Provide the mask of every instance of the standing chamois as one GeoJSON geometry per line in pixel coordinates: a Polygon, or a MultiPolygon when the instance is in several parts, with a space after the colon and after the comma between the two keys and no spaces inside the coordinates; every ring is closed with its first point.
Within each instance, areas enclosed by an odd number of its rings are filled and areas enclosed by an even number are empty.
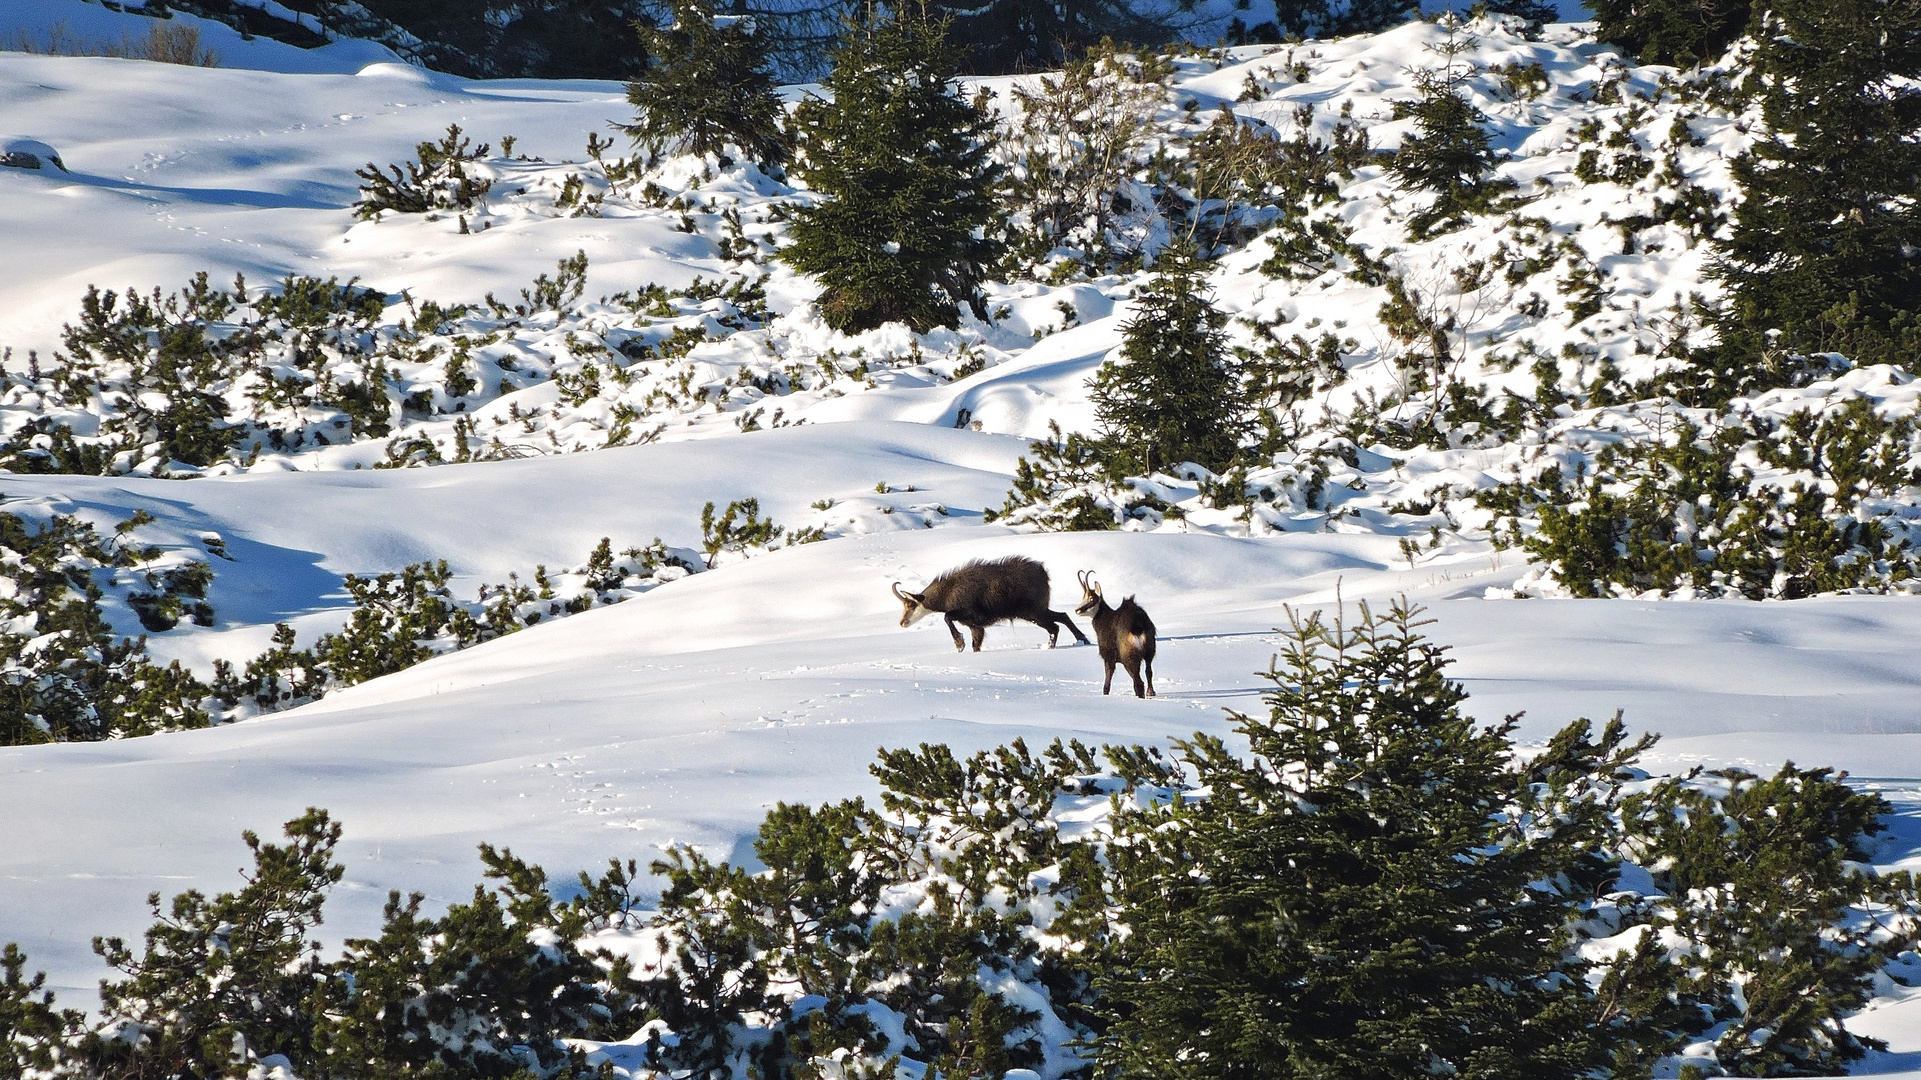
{"type": "Polygon", "coordinates": [[[1084,571],[1077,575],[1083,590],[1083,599],[1074,611],[1091,619],[1105,672],[1103,695],[1110,694],[1116,663],[1123,665],[1132,680],[1137,697],[1156,697],[1153,683],[1153,661],[1156,650],[1156,630],[1152,621],[1131,595],[1121,601],[1118,607],[1111,607],[1104,601],[1099,584],[1092,581],[1092,571],[1084,571]]]}
{"type": "Polygon", "coordinates": [[[1019,555],[988,561],[974,560],[940,574],[921,593],[903,592],[896,581],[892,592],[905,606],[900,626],[907,627],[931,613],[943,614],[958,651],[966,651],[957,623],[971,628],[973,651],[980,652],[986,627],[994,623],[1019,619],[1036,623],[1048,631],[1050,649],[1056,644],[1060,627],[1064,624],[1081,644],[1089,641],[1064,613],[1048,610],[1051,595],[1048,574],[1040,562],[1019,555]]]}

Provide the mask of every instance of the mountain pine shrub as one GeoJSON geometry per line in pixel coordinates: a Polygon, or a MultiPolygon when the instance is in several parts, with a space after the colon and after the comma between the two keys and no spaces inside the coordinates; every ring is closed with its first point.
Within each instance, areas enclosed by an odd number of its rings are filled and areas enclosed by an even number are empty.
{"type": "Polygon", "coordinates": [[[1517,544],[1543,563],[1543,574],[1572,596],[1591,597],[1651,591],[1791,599],[1840,590],[1905,588],[1921,568],[1908,510],[1917,432],[1912,418],[1884,419],[1867,399],[1857,398],[1823,410],[1801,411],[1776,421],[1760,415],[1718,417],[1710,429],[1660,404],[1651,416],[1663,433],[1603,446],[1589,458],[1577,458],[1573,476],[1556,463],[1534,478],[1484,492],[1480,497],[1509,527],[1493,529],[1497,544],[1517,544]]]}
{"type": "Polygon", "coordinates": [[[45,989],[45,973],[25,976],[27,956],[15,943],[9,943],[0,949],[0,1080],[22,1080],[49,1074],[66,1061],[71,1044],[79,1038],[85,1016],[80,1011],[54,1008],[54,993],[45,989]]]}
{"type": "Polygon", "coordinates": [[[824,82],[833,98],[804,101],[793,114],[798,143],[795,171],[825,200],[796,210],[782,258],[799,271],[821,279],[821,315],[833,328],[852,333],[898,320],[918,332],[957,324],[960,304],[967,304],[978,318],[987,318],[979,288],[1001,247],[991,236],[996,224],[995,192],[1002,169],[990,159],[994,123],[983,101],[966,101],[951,83],[959,69],[957,52],[946,40],[946,24],[903,11],[852,26],[836,52],[834,70],[824,82]]]}
{"type": "Polygon", "coordinates": [[[1867,1004],[1886,964],[1915,945],[1916,886],[1910,874],[1875,876],[1859,869],[1871,860],[1891,804],[1875,793],[1853,790],[1828,769],[1802,770],[1789,763],[1768,779],[1736,769],[1666,779],[1651,791],[1632,796],[1623,804],[1633,858],[1652,869],[1657,893],[1646,938],[1660,941],[1688,1040],[1711,1039],[1717,1064],[1733,1076],[1836,1075],[1884,1043],[1848,1032],[1843,1019],[1867,1004]]]}
{"type": "Polygon", "coordinates": [[[355,173],[363,182],[355,209],[355,216],[363,220],[377,219],[382,212],[423,213],[434,210],[471,210],[484,199],[492,181],[469,174],[469,166],[490,154],[490,144],[473,146],[457,124],[450,124],[440,142],[417,143],[416,160],[405,163],[405,171],[390,163],[385,174],[372,161],[355,173]]]}
{"type": "Polygon", "coordinates": [[[1000,194],[1015,239],[1014,252],[1023,262],[1038,263],[1059,245],[1077,246],[1090,266],[1105,266],[1113,256],[1134,255],[1130,239],[1115,234],[1116,216],[1138,210],[1133,201],[1144,193],[1133,189],[1134,174],[1146,164],[1157,112],[1168,104],[1167,71],[1146,58],[1119,51],[1108,43],[1065,65],[1058,74],[1038,76],[1033,85],[1015,84],[1011,91],[1020,111],[996,146],[996,155],[1009,164],[1008,182],[1000,194]]]}
{"type": "Polygon", "coordinates": [[[984,519],[1012,526],[1031,525],[1045,531],[1099,531],[1113,529],[1127,517],[1132,502],[1110,469],[1114,454],[1101,440],[1074,433],[1063,435],[1057,422],[1049,421],[1050,438],[1031,442],[1028,452],[1017,461],[1014,482],[1001,509],[985,512],[984,519]]]}
{"type": "Polygon", "coordinates": [[[105,1076],[205,1077],[223,1075],[274,1054],[285,1055],[302,1075],[308,1071],[325,967],[313,938],[327,890],[340,880],[344,868],[332,858],[342,830],[322,811],[313,809],[286,825],[287,846],[264,844],[250,831],[242,834],[255,862],[242,890],[208,898],[196,890],[180,894],[163,910],[158,892],[147,898],[155,918],[138,956],[119,938],[95,938],[94,950],[122,976],[101,984],[102,1011],[120,1023],[92,1035],[84,1049],[105,1076]]]}
{"type": "Polygon", "coordinates": [[[740,15],[716,15],[712,0],[675,0],[672,25],[660,29],[640,21],[635,27],[652,61],[644,75],[627,84],[627,99],[636,109],[635,122],[621,129],[652,155],[679,150],[699,156],[716,155],[727,168],[729,147],[757,165],[771,167],[783,161],[787,150],[781,124],[783,113],[769,65],[768,45],[756,18],[740,15]]]}
{"type": "Polygon", "coordinates": [[[37,524],[9,512],[0,516],[0,577],[9,587],[0,607],[7,628],[0,635],[0,745],[113,738],[203,726],[211,720],[212,691],[175,662],[161,668],[149,661],[144,638],[117,637],[103,607],[110,585],[143,621],[185,608],[213,613],[202,598],[211,574],[205,563],[188,559],[158,570],[161,549],[139,546],[132,538],[139,525],[153,519],[129,518],[112,538],[102,538],[90,523],[58,513],[37,524]],[[143,576],[151,591],[138,591],[143,576]]]}

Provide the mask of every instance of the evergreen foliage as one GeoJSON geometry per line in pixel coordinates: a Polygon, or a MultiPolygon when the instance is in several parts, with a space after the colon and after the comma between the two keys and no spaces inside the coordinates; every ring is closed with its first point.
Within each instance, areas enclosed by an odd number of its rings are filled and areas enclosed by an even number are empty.
{"type": "Polygon", "coordinates": [[[960,50],[962,70],[969,74],[989,75],[1058,70],[1077,56],[1115,40],[1148,47],[1160,46],[1176,38],[1176,29],[1166,14],[1127,0],[1083,0],[1070,4],[1030,0],[990,0],[986,3],[939,0],[926,6],[928,15],[949,21],[948,39],[960,50]]]}
{"type": "Polygon", "coordinates": [[[1573,596],[1594,597],[1650,591],[1790,599],[1847,589],[1886,589],[1918,575],[1917,545],[1896,496],[1917,479],[1912,463],[1918,435],[1911,419],[1884,420],[1865,399],[1854,399],[1824,410],[1801,411],[1777,422],[1758,416],[1725,418],[1712,430],[1675,416],[1657,417],[1667,435],[1602,447],[1574,478],[1552,467],[1537,478],[1485,492],[1480,501],[1508,520],[1509,533],[1494,532],[1498,543],[1517,543],[1544,564],[1544,573],[1573,596]],[[1762,467],[1780,471],[1766,480],[1755,475],[1762,467]],[[1522,521],[1536,522],[1533,532],[1523,535],[1522,521]]]}
{"type": "MultiPolygon", "coordinates": [[[[0,514],[0,577],[8,586],[0,607],[0,745],[115,738],[204,725],[210,721],[211,692],[175,661],[164,668],[149,662],[144,639],[116,638],[102,605],[109,596],[102,580],[141,615],[185,606],[180,589],[203,594],[208,574],[202,561],[171,561],[173,569],[136,574],[137,569],[158,567],[161,549],[139,545],[130,538],[144,521],[129,518],[112,538],[102,538],[90,523],[59,513],[36,525],[18,514],[0,514]],[[154,591],[139,592],[144,577],[154,591]]],[[[194,598],[193,604],[213,616],[203,599],[194,598]]]]}
{"type": "Polygon", "coordinates": [[[1712,388],[1725,396],[1767,387],[1767,368],[1780,365],[1783,354],[1840,352],[1858,363],[1914,363],[1921,337],[1912,313],[1921,305],[1921,72],[1921,13],[1912,4],[1862,0],[1821,3],[1781,0],[1763,15],[1749,79],[1760,104],[1766,134],[1732,166],[1745,197],[1735,211],[1732,231],[1719,252],[1730,295],[1718,320],[1720,350],[1734,371],[1754,370],[1752,379],[1719,380],[1712,388]]]}
{"type": "MultiPolygon", "coordinates": [[[[209,623],[214,613],[202,598],[214,575],[204,562],[134,545],[127,537],[152,518],[128,520],[111,541],[102,541],[89,523],[57,514],[36,531],[16,515],[0,514],[0,551],[13,566],[3,575],[14,591],[0,602],[0,618],[11,620],[0,638],[0,745],[60,741],[91,741],[198,727],[297,706],[340,689],[554,618],[620,602],[665,581],[705,569],[696,551],[669,548],[659,540],[615,554],[605,537],[584,564],[553,576],[542,565],[527,582],[510,573],[508,583],[483,585],[473,601],[453,596],[447,563],[421,563],[370,577],[347,575],[342,585],[355,604],[344,626],[301,649],[290,626],[276,625],[271,647],[240,666],[216,659],[212,678],[204,684],[176,661],[163,668],[150,662],[145,639],[115,638],[102,603],[112,598],[94,579],[109,574],[119,596],[142,620],[189,605],[209,623]]],[[[768,543],[782,532],[763,520],[734,525],[729,514],[727,551],[768,543]]],[[[815,538],[803,529],[789,543],[815,538]]]]}
{"type": "Polygon", "coordinates": [[[716,516],[714,502],[705,503],[702,512],[701,525],[703,537],[702,549],[706,556],[706,566],[711,569],[723,552],[742,552],[751,547],[764,547],[777,541],[786,530],[767,519],[759,519],[759,503],[757,497],[731,502],[721,514],[716,516]]]}
{"type": "Polygon", "coordinates": [[[45,973],[25,977],[27,957],[17,944],[9,943],[0,949],[0,1080],[21,1080],[47,1074],[64,1061],[68,1044],[78,1036],[85,1016],[76,1010],[55,1009],[53,992],[45,990],[45,973]]]}
{"type": "Polygon", "coordinates": [[[1843,1018],[1865,1006],[1885,965],[1913,942],[1912,933],[1890,932],[1883,920],[1916,904],[1914,881],[1904,875],[1879,878],[1857,872],[1870,859],[1891,805],[1876,793],[1854,791],[1827,769],[1801,770],[1790,763],[1766,779],[1736,769],[1669,780],[1627,801],[1637,859],[1653,867],[1656,889],[1672,901],[1658,903],[1649,937],[1666,937],[1667,964],[1687,972],[1677,980],[1689,1037],[1713,1039],[1717,1062],[1733,1076],[1836,1075],[1883,1043],[1848,1032],[1843,1018]]]}
{"type": "Polygon", "coordinates": [[[1670,65],[1685,69],[1718,59],[1737,38],[1749,28],[1752,5],[1746,0],[1586,0],[1596,19],[1600,39],[1619,45],[1640,58],[1644,63],[1670,65]]]}
{"type": "Polygon", "coordinates": [[[1445,679],[1443,651],[1418,637],[1414,611],[1399,605],[1377,618],[1364,609],[1356,625],[1296,619],[1274,671],[1267,717],[1234,716],[1250,757],[1209,736],[1183,744],[1183,757],[1208,795],[1140,819],[1111,850],[1120,917],[1132,931],[1116,942],[1101,981],[1116,1019],[1101,1055],[1118,1076],[1268,1077],[1577,1077],[1619,1062],[1634,1033],[1594,1024],[1598,1007],[1585,980],[1587,966],[1568,951],[1569,926],[1614,876],[1614,865],[1594,849],[1607,835],[1616,782],[1649,739],[1631,745],[1617,723],[1593,739],[1584,721],[1563,732],[1550,756],[1517,768],[1509,758],[1512,722],[1486,729],[1460,711],[1465,692],[1445,679]]]}
{"type": "Polygon", "coordinates": [[[1127,192],[1136,172],[1145,165],[1157,112],[1167,103],[1166,69],[1148,57],[1129,55],[1104,42],[1054,75],[1040,75],[1031,86],[1015,84],[1011,92],[1021,111],[998,141],[997,154],[1011,166],[1002,198],[1020,258],[1038,262],[1060,244],[1079,244],[1091,265],[1105,265],[1104,249],[1126,247],[1112,232],[1115,215],[1134,204],[1127,192]]]}
{"type": "Polygon", "coordinates": [[[852,26],[836,52],[834,70],[824,82],[833,99],[809,99],[796,110],[797,172],[825,200],[796,211],[782,259],[824,282],[819,309],[834,329],[857,332],[898,320],[916,331],[957,324],[960,303],[986,318],[979,288],[1001,245],[989,236],[996,219],[994,195],[1002,170],[989,157],[994,125],[983,101],[966,102],[951,83],[958,71],[958,53],[946,39],[946,24],[905,11],[852,26]]]}
{"type": "Polygon", "coordinates": [[[1245,414],[1236,375],[1229,362],[1222,328],[1227,319],[1211,302],[1201,265],[1189,253],[1176,251],[1164,255],[1156,278],[1136,296],[1134,315],[1124,327],[1120,362],[1105,361],[1088,385],[1103,435],[1124,472],[1146,474],[1191,461],[1215,471],[1225,468],[1237,451],[1245,414]]]}
{"type": "MultiPolygon", "coordinates": [[[[309,453],[323,447],[392,437],[385,468],[464,462],[651,441],[665,425],[641,422],[659,413],[708,411],[731,387],[752,381],[764,395],[816,390],[849,376],[839,370],[758,357],[717,373],[709,359],[688,357],[716,322],[728,333],[768,320],[763,275],[696,279],[674,293],[658,287],[586,301],[587,258],[578,251],[520,290],[520,304],[487,299],[487,311],[382,293],[335,280],[290,276],[267,290],[211,286],[203,273],[173,294],[89,290],[51,365],[31,353],[24,372],[0,366],[0,467],[14,472],[176,476],[250,468],[267,456],[309,453]],[[552,379],[563,393],[549,404],[480,413],[478,405],[552,379]],[[627,327],[605,340],[607,303],[626,309],[627,327]],[[533,318],[548,310],[560,315],[557,326],[533,318]]],[[[917,355],[885,360],[897,366],[921,366],[917,355]]]]}
{"type": "Polygon", "coordinates": [[[987,520],[1014,525],[1034,525],[1045,531],[1100,531],[1116,528],[1127,512],[1110,470],[1111,450],[1103,443],[1076,433],[1063,435],[1057,422],[1050,421],[1050,438],[1035,441],[1017,462],[1014,482],[1001,509],[987,511],[987,520]]]}
{"type": "Polygon", "coordinates": [[[1424,71],[1415,75],[1419,98],[1394,104],[1395,119],[1413,119],[1416,131],[1404,138],[1391,166],[1404,186],[1434,192],[1434,202],[1409,220],[1409,234],[1417,240],[1461,225],[1470,214],[1491,210],[1497,197],[1512,188],[1512,181],[1487,176],[1496,163],[1485,127],[1487,117],[1463,94],[1451,63],[1443,72],[1424,71]]]}
{"type": "Polygon", "coordinates": [[[769,63],[767,44],[756,19],[742,16],[716,16],[712,0],[674,0],[674,25],[662,29],[637,22],[636,29],[653,62],[645,75],[627,85],[627,99],[636,108],[636,122],[621,129],[652,155],[676,149],[699,156],[715,155],[728,165],[727,148],[736,148],[750,161],[766,167],[779,164],[787,152],[780,122],[783,115],[769,63]]]}
{"type": "Polygon", "coordinates": [[[250,831],[242,835],[255,860],[241,891],[208,898],[196,890],[178,894],[164,911],[157,892],[147,898],[155,919],[138,956],[119,938],[95,938],[94,950],[123,977],[101,983],[102,1009],[120,1021],[110,1036],[89,1038],[85,1050],[102,1076],[209,1077],[278,1053],[300,1068],[308,1063],[319,1012],[315,1006],[325,968],[311,933],[319,925],[326,892],[344,873],[332,857],[342,829],[322,811],[312,809],[286,825],[287,846],[264,844],[250,831]]]}
{"type": "Polygon", "coordinates": [[[416,149],[417,161],[407,162],[404,174],[400,166],[390,164],[386,175],[372,162],[355,172],[364,182],[355,210],[356,217],[364,220],[377,218],[384,210],[399,213],[424,213],[431,210],[470,210],[484,198],[492,182],[469,175],[467,166],[489,155],[491,148],[487,143],[474,147],[457,124],[450,124],[440,143],[420,142],[416,149]]]}

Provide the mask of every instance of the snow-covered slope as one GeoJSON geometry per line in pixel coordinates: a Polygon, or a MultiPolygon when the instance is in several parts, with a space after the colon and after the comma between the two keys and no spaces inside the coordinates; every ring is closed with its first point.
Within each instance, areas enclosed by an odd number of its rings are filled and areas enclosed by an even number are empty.
{"type": "MultiPolygon", "coordinates": [[[[391,472],[363,470],[380,447],[341,447],[207,479],[0,476],[0,495],[111,522],[143,509],[179,536],[219,532],[227,549],[209,596],[219,621],[156,636],[155,655],[199,664],[253,655],[281,619],[311,636],[341,620],[341,578],[443,557],[466,586],[581,560],[595,542],[694,544],[702,505],[753,497],[782,525],[831,527],[837,538],[761,555],[334,694],[304,709],[210,730],[98,744],[0,749],[0,941],[19,940],[71,1003],[102,973],[86,947],[92,934],[138,935],[147,893],[231,887],[241,829],[267,831],[312,804],[345,821],[347,874],[326,926],[336,936],[369,931],[390,887],[451,900],[471,888],[476,842],[507,844],[560,877],[679,839],[734,858],[767,806],[867,791],[874,748],[937,741],[972,750],[1018,737],[1146,742],[1227,727],[1223,709],[1255,709],[1286,608],[1406,595],[1427,604],[1483,719],[1525,710],[1524,739],[1622,708],[1633,727],[1667,734],[1650,764],[1836,765],[1883,789],[1901,811],[1879,861],[1921,869],[1921,709],[1915,705],[1921,609],[1911,598],[1848,596],[1791,602],[1487,600],[1528,571],[1518,555],[1457,529],[1411,560],[1400,541],[1430,533],[1384,509],[1433,485],[1474,485],[1520,450],[1459,448],[1407,459],[1370,451],[1330,482],[1355,509],[1244,522],[1204,508],[1154,533],[1028,535],[986,525],[1030,436],[1091,426],[1085,381],[1119,339],[1132,278],[996,287],[1006,319],[965,329],[995,363],[964,378],[884,370],[794,397],[787,415],[807,425],[742,433],[735,420],[754,400],[717,403],[653,445],[391,472]],[[1045,649],[1034,627],[995,628],[983,654],[956,654],[937,623],[900,631],[889,584],[922,582],[958,561],[1019,551],[1047,562],[1064,608],[1074,570],[1095,569],[1111,595],[1137,594],[1161,628],[1158,700],[1100,696],[1092,648],[1045,649]]],[[[590,257],[588,296],[752,269],[724,258],[710,214],[690,234],[661,206],[570,218],[539,193],[628,109],[616,84],[471,83],[389,64],[295,75],[0,53],[0,114],[10,131],[55,146],[71,173],[0,170],[0,344],[50,351],[86,285],[175,288],[197,270],[264,283],[291,273],[336,276],[452,303],[512,293],[578,249],[590,257]],[[452,122],[485,141],[511,133],[534,162],[500,159],[492,228],[463,235],[449,218],[355,222],[355,166],[402,160],[452,122]]],[[[1411,283],[1476,310],[1460,341],[1498,386],[1503,352],[1599,343],[1579,364],[1645,364],[1677,296],[1702,286],[1699,238],[1670,222],[1629,231],[1607,220],[1669,189],[1579,182],[1571,127],[1588,119],[1627,129],[1717,191],[1741,136],[1733,120],[1667,101],[1645,117],[1593,98],[1598,86],[1654,93],[1660,78],[1560,26],[1539,42],[1496,28],[1480,46],[1482,66],[1542,64],[1543,92],[1509,94],[1492,74],[1473,84],[1545,226],[1532,235],[1533,280],[1460,290],[1449,275],[1513,238],[1483,225],[1420,245],[1400,244],[1408,203],[1376,165],[1361,169],[1340,209],[1357,242],[1406,270],[1411,283]],[[1531,305],[1528,292],[1584,264],[1611,281],[1608,305],[1580,319],[1531,305]]],[[[1297,60],[1253,50],[1183,61],[1176,94],[1206,113],[1256,87],[1241,113],[1284,124],[1295,106],[1352,100],[1380,148],[1401,134],[1386,115],[1442,32],[1418,25],[1385,36],[1301,47],[1297,60]]],[[[1226,259],[1213,284],[1229,312],[1353,336],[1350,394],[1390,387],[1397,347],[1377,326],[1384,290],[1333,274],[1287,283],[1257,273],[1264,243],[1226,259]]],[[[718,370],[780,340],[810,361],[835,348],[890,358],[922,345],[896,330],[843,340],[810,319],[811,284],[775,268],[767,289],[776,329],[744,331],[701,356],[718,370]]],[[[1890,1001],[1856,1026],[1895,1044],[1867,1067],[1889,1071],[1921,1062],[1921,1006],[1890,1001]]],[[[771,196],[734,174],[705,182],[748,207],[771,196]]],[[[534,387],[481,407],[558,406],[534,387]]]]}

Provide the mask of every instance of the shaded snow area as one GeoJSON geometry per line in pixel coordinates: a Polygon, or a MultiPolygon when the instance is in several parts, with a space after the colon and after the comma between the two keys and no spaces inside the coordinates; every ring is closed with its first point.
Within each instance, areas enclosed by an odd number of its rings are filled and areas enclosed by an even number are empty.
{"type": "MultiPolygon", "coordinates": [[[[209,23],[208,45],[264,71],[0,53],[0,138],[42,143],[64,168],[0,168],[0,441],[31,455],[33,423],[51,417],[105,449],[108,476],[0,474],[0,513],[78,516],[107,534],[140,511],[145,573],[204,563],[210,614],[151,635],[152,655],[202,672],[261,654],[281,622],[305,645],[346,618],[345,578],[446,559],[454,595],[535,571],[580,581],[596,542],[667,552],[606,588],[619,598],[270,714],[196,731],[0,751],[0,942],[19,941],[66,1004],[89,1004],[102,969],[88,945],[96,933],[139,938],[149,892],[234,889],[243,828],[267,835],[311,805],[345,823],[345,867],[323,929],[331,941],[374,933],[389,889],[424,891],[431,906],[471,896],[479,842],[506,846],[560,880],[676,842],[753,866],[752,834],[771,806],[875,794],[874,750],[939,742],[968,753],[1014,740],[1149,743],[1231,728],[1226,710],[1257,711],[1286,611],[1405,597],[1427,606],[1479,720],[1524,713],[1517,738],[1535,744],[1583,715],[1664,735],[1644,768],[1835,766],[1897,807],[1875,864],[1921,870],[1921,601],[1896,592],[1763,602],[1710,594],[1568,600],[1518,548],[1496,546],[1478,491],[1706,413],[1629,403],[1560,408],[1538,437],[1502,443],[1463,429],[1415,449],[1306,443],[1244,478],[1259,496],[1221,508],[1212,477],[1190,471],[1141,481],[1178,514],[1137,516],[1113,533],[1036,533],[993,523],[1031,438],[1095,428],[1086,382],[1120,342],[1140,274],[988,286],[993,318],[919,336],[895,326],[852,337],[826,329],[813,305],[818,286],[769,258],[784,236],[782,204],[816,197],[752,168],[678,159],[646,173],[587,145],[632,116],[618,83],[465,82],[336,45],[328,55],[224,37],[209,23]],[[289,275],[357,281],[372,301],[262,344],[245,373],[212,388],[246,432],[226,458],[196,467],[112,438],[120,404],[58,385],[56,354],[88,288],[174,291],[203,271],[235,301],[206,328],[224,341],[267,318],[289,275]],[[957,653],[937,619],[902,630],[892,584],[915,590],[957,562],[1015,553],[1047,564],[1057,609],[1073,606],[1075,571],[1094,570],[1111,598],[1135,594],[1159,627],[1158,697],[1101,696],[1099,656],[1024,623],[990,629],[984,652],[957,653]],[[356,219],[357,167],[405,161],[453,124],[490,148],[470,165],[491,186],[472,208],[356,219]],[[703,557],[702,508],[749,499],[791,539],[703,557]],[[378,366],[405,401],[371,414],[338,395],[378,366]]],[[[1676,205],[1725,206],[1748,120],[1678,91],[1673,70],[1638,67],[1566,24],[1536,34],[1482,20],[1459,39],[1426,22],[1374,36],[1178,58],[1160,119],[1165,130],[1199,131],[1223,105],[1284,135],[1333,131],[1345,103],[1377,151],[1408,133],[1390,110],[1450,48],[1479,71],[1462,86],[1485,113],[1525,211],[1411,242],[1406,221],[1422,207],[1379,162],[1363,165],[1314,211],[1450,323],[1445,374],[1536,400],[1539,358],[1556,357],[1564,389],[1657,376],[1696,334],[1691,296],[1713,296],[1705,241],[1717,224],[1676,205]],[[1604,158],[1582,163],[1576,130],[1615,134],[1604,158]]],[[[1334,266],[1262,272],[1275,249],[1259,238],[1209,268],[1235,342],[1332,336],[1343,378],[1300,401],[1303,425],[1390,398],[1409,424],[1439,406],[1407,381],[1409,347],[1381,325],[1389,291],[1334,266]]],[[[1889,418],[1916,412],[1908,373],[1864,367],[1748,401],[1754,414],[1781,417],[1861,398],[1889,418]]],[[[1850,1028],[1891,1043],[1857,1071],[1921,1077],[1921,998],[1891,982],[1850,1028]]],[[[117,633],[140,634],[125,579],[103,601],[117,633]]],[[[0,0],[0,25],[40,29],[51,6],[0,0]]],[[[91,32],[120,33],[106,9],[74,4],[91,32]]],[[[1165,242],[1168,224],[1150,216],[1120,226],[1165,242]]],[[[1921,520],[1921,502],[1893,498],[1888,521],[1921,520]]],[[[606,1059],[628,1070],[638,1049],[608,1046],[606,1059]]],[[[1008,106],[1015,79],[985,81],[1008,106]]]]}

